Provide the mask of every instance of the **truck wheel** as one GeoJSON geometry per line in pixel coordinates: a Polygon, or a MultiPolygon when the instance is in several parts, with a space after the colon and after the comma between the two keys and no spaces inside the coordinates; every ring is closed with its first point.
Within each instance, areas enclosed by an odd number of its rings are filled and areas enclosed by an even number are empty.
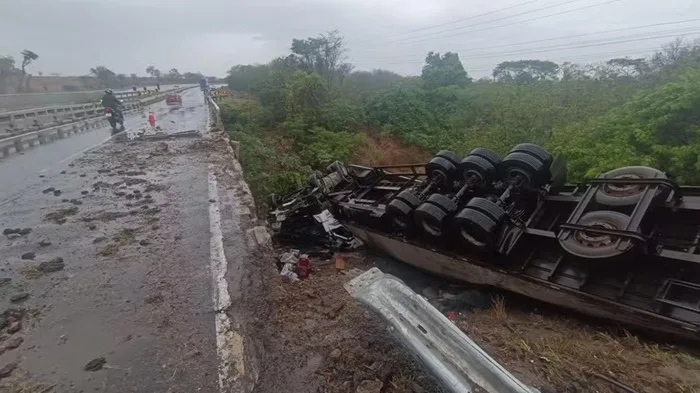
{"type": "Polygon", "coordinates": [[[390,221],[392,225],[398,229],[402,230],[408,227],[411,218],[411,214],[415,208],[410,206],[403,201],[398,199],[393,199],[386,207],[385,214],[390,221]]]}
{"type": "Polygon", "coordinates": [[[499,163],[501,161],[500,156],[496,153],[488,149],[480,147],[477,147],[470,152],[468,156],[478,156],[483,158],[490,162],[495,168],[499,163]]]}
{"type": "Polygon", "coordinates": [[[435,193],[430,196],[426,201],[426,202],[434,205],[438,207],[444,211],[448,214],[451,214],[457,211],[457,204],[451,199],[441,194],[435,193]]]}
{"type": "Polygon", "coordinates": [[[461,159],[457,154],[452,151],[446,150],[441,150],[434,156],[436,157],[440,157],[445,159],[449,161],[453,166],[458,167],[461,161],[461,159]]]}
{"type": "Polygon", "coordinates": [[[522,152],[511,152],[500,162],[499,169],[501,179],[508,183],[518,186],[528,185],[534,187],[539,187],[545,184],[548,180],[547,169],[541,161],[533,156],[522,152]]]}
{"type": "Polygon", "coordinates": [[[459,166],[459,170],[464,180],[467,181],[471,179],[478,179],[475,184],[478,187],[484,187],[490,183],[495,177],[496,171],[494,165],[489,161],[481,156],[473,155],[469,155],[463,159],[459,166]]]}
{"type": "Polygon", "coordinates": [[[449,185],[453,178],[456,168],[451,162],[446,159],[442,157],[433,157],[430,161],[426,166],[426,173],[429,179],[443,186],[449,185]]]}
{"type": "Polygon", "coordinates": [[[479,197],[475,197],[468,202],[466,206],[471,209],[476,210],[484,214],[495,222],[500,224],[506,217],[506,213],[499,205],[492,201],[484,198],[479,197]]]}
{"type": "Polygon", "coordinates": [[[491,218],[479,211],[467,207],[455,216],[454,222],[459,231],[460,236],[472,246],[479,249],[486,250],[491,250],[495,248],[498,238],[498,229],[499,225],[491,218]]]}
{"type": "Polygon", "coordinates": [[[417,226],[423,230],[424,232],[433,237],[441,237],[444,233],[444,225],[448,214],[442,209],[431,203],[426,202],[420,205],[413,213],[413,217],[417,226]]]}
{"type": "Polygon", "coordinates": [[[529,143],[521,143],[514,147],[510,152],[522,152],[530,155],[537,158],[547,167],[549,167],[553,161],[553,155],[543,148],[535,144],[529,143]]]}
{"type": "Polygon", "coordinates": [[[421,201],[414,191],[409,189],[410,190],[404,190],[399,193],[395,198],[402,201],[406,204],[413,209],[417,208],[421,203],[421,201]]]}
{"type": "MultiPolygon", "coordinates": [[[[615,257],[623,254],[629,251],[633,248],[633,243],[630,242],[629,246],[623,250],[618,250],[616,247],[618,237],[614,236],[590,233],[583,231],[574,231],[564,240],[559,240],[560,244],[564,250],[571,254],[582,258],[593,259],[602,259],[615,257]]],[[[594,211],[584,214],[577,224],[593,227],[618,230],[623,230],[631,217],[615,211],[594,211]]]]}
{"type": "MultiPolygon", "coordinates": [[[[641,199],[645,186],[640,184],[603,184],[596,193],[595,199],[598,203],[609,206],[621,206],[634,205],[641,199]]],[[[600,177],[610,179],[667,179],[666,175],[659,170],[653,168],[642,166],[630,166],[619,168],[605,173],[600,177]]],[[[667,193],[663,191],[669,191],[664,188],[660,188],[657,192],[656,197],[667,193]]]]}

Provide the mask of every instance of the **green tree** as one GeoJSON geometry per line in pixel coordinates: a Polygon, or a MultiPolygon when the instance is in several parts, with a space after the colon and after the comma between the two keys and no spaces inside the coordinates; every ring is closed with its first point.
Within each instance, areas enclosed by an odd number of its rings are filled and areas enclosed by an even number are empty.
{"type": "Polygon", "coordinates": [[[435,88],[453,85],[462,86],[466,86],[471,80],[468,75],[461,62],[457,53],[448,52],[441,56],[440,53],[429,52],[425,59],[425,64],[422,69],[421,78],[424,82],[427,88],[435,88]]]}
{"type": "Polygon", "coordinates": [[[502,82],[529,83],[536,81],[557,80],[559,71],[559,65],[551,61],[533,60],[521,60],[517,61],[508,61],[498,64],[494,69],[492,74],[495,80],[502,82]]]}
{"type": "Polygon", "coordinates": [[[13,57],[9,56],[0,56],[0,93],[6,93],[6,89],[9,81],[12,76],[16,74],[15,61],[13,57]]]}
{"type": "Polygon", "coordinates": [[[296,71],[291,77],[284,88],[283,93],[285,101],[285,108],[288,117],[301,121],[310,126],[317,123],[319,121],[322,108],[328,99],[328,85],[322,76],[316,73],[300,71],[296,71]]]}
{"type": "Polygon", "coordinates": [[[345,76],[352,70],[352,66],[344,62],[346,58],[345,54],[346,50],[343,37],[335,30],[315,37],[311,37],[306,39],[293,39],[291,47],[292,56],[285,61],[296,63],[301,69],[312,72],[316,72],[324,77],[329,86],[340,84],[345,76]]]}
{"type": "Polygon", "coordinates": [[[111,70],[104,66],[99,66],[90,69],[90,74],[96,78],[99,83],[99,87],[109,87],[115,84],[116,78],[116,74],[111,70]]]}
{"type": "Polygon", "coordinates": [[[28,83],[26,69],[27,66],[39,58],[39,55],[32,51],[27,49],[26,49],[21,52],[22,57],[21,70],[21,77],[19,81],[18,87],[18,91],[24,91],[28,90],[28,83]]]}

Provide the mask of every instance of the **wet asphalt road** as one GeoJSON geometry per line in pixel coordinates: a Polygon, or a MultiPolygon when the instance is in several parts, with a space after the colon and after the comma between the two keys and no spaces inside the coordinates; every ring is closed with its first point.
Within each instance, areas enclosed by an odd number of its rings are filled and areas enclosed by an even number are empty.
{"type": "MultiPolygon", "coordinates": [[[[52,392],[219,392],[217,376],[218,358],[212,304],[212,274],[210,270],[210,216],[212,167],[223,163],[222,153],[213,154],[209,139],[182,138],[154,141],[128,140],[122,137],[109,140],[108,127],[28,150],[25,154],[0,161],[0,228],[32,228],[29,234],[0,236],[0,311],[15,307],[24,311],[4,313],[21,325],[16,333],[3,328],[0,337],[0,368],[12,363],[19,365],[9,379],[0,379],[0,392],[3,386],[53,386],[52,392]],[[85,371],[86,365],[92,360],[107,362],[100,371],[85,371]],[[45,263],[61,257],[64,265],[51,272],[45,263]],[[6,343],[20,343],[16,349],[6,343]]],[[[162,132],[169,133],[192,130],[206,130],[208,113],[200,92],[194,88],[183,93],[183,109],[172,110],[161,103],[152,107],[162,132]]],[[[223,207],[222,224],[226,240],[226,255],[245,259],[246,243],[236,209],[223,207]]],[[[131,132],[146,129],[145,115],[128,117],[126,126],[131,132]]],[[[235,189],[234,183],[221,182],[222,189],[235,189]]]]}

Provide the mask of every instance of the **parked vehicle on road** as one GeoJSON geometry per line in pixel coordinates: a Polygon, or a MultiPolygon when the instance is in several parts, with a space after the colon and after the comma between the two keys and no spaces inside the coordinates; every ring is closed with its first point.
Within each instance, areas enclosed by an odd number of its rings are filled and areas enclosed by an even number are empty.
{"type": "MultiPolygon", "coordinates": [[[[680,186],[661,171],[650,167],[633,166],[616,169],[576,185],[566,185],[566,163],[563,157],[555,157],[539,146],[525,143],[516,146],[503,158],[488,149],[478,147],[463,159],[451,151],[440,151],[428,163],[370,167],[333,163],[324,175],[312,175],[303,200],[329,205],[336,218],[366,244],[404,262],[436,274],[467,282],[494,286],[583,313],[687,339],[700,340],[700,187],[680,186]]],[[[293,206],[287,203],[299,196],[300,192],[277,200],[275,206],[293,206]]]]}
{"type": "Polygon", "coordinates": [[[168,106],[181,106],[182,104],[182,98],[179,94],[175,93],[167,94],[165,99],[168,106]]]}

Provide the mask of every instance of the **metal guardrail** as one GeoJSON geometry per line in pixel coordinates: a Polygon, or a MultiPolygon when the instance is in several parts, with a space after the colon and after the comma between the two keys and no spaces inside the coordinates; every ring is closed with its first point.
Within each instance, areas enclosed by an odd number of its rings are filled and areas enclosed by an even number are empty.
{"type": "MultiPolygon", "coordinates": [[[[34,131],[24,133],[0,139],[0,151],[4,157],[14,153],[22,152],[25,148],[47,143],[57,139],[62,139],[69,135],[103,126],[105,122],[103,107],[99,104],[85,104],[69,107],[80,108],[70,113],[76,116],[72,122],[63,124],[54,125],[34,131]]],[[[137,98],[138,102],[133,101],[125,106],[125,112],[127,113],[161,100],[164,96],[173,91],[168,91],[146,97],[137,98]]],[[[54,107],[50,108],[45,108],[28,110],[31,114],[44,113],[54,113],[47,110],[51,109],[55,109],[60,107],[54,107]]],[[[190,87],[175,89],[174,92],[180,92],[190,87]]],[[[0,114],[0,121],[1,119],[4,114],[0,114]]],[[[27,111],[18,111],[11,113],[23,112],[27,111]]]]}
{"type": "MultiPolygon", "coordinates": [[[[223,131],[224,131],[223,123],[221,117],[220,108],[210,93],[204,92],[207,103],[210,109],[210,113],[214,116],[214,121],[215,127],[223,131]]],[[[240,159],[240,142],[231,140],[230,142],[234,151],[234,155],[236,159],[240,159]]]]}
{"type": "MultiPolygon", "coordinates": [[[[4,136],[12,136],[49,127],[70,123],[82,120],[97,110],[101,110],[102,106],[98,103],[88,103],[86,104],[76,104],[36,108],[0,113],[0,138],[5,134],[4,136]]],[[[160,93],[153,90],[148,91],[136,91],[114,93],[125,104],[128,109],[134,104],[139,105],[142,99],[165,93],[160,93]]]]}
{"type": "Polygon", "coordinates": [[[383,273],[378,268],[373,268],[344,284],[345,288],[353,297],[378,314],[390,325],[390,329],[400,342],[421,362],[426,366],[445,390],[454,393],[468,393],[481,390],[473,388],[476,386],[490,393],[539,393],[536,389],[527,386],[513,376],[428,302],[414,292],[397,278],[383,273]]]}

